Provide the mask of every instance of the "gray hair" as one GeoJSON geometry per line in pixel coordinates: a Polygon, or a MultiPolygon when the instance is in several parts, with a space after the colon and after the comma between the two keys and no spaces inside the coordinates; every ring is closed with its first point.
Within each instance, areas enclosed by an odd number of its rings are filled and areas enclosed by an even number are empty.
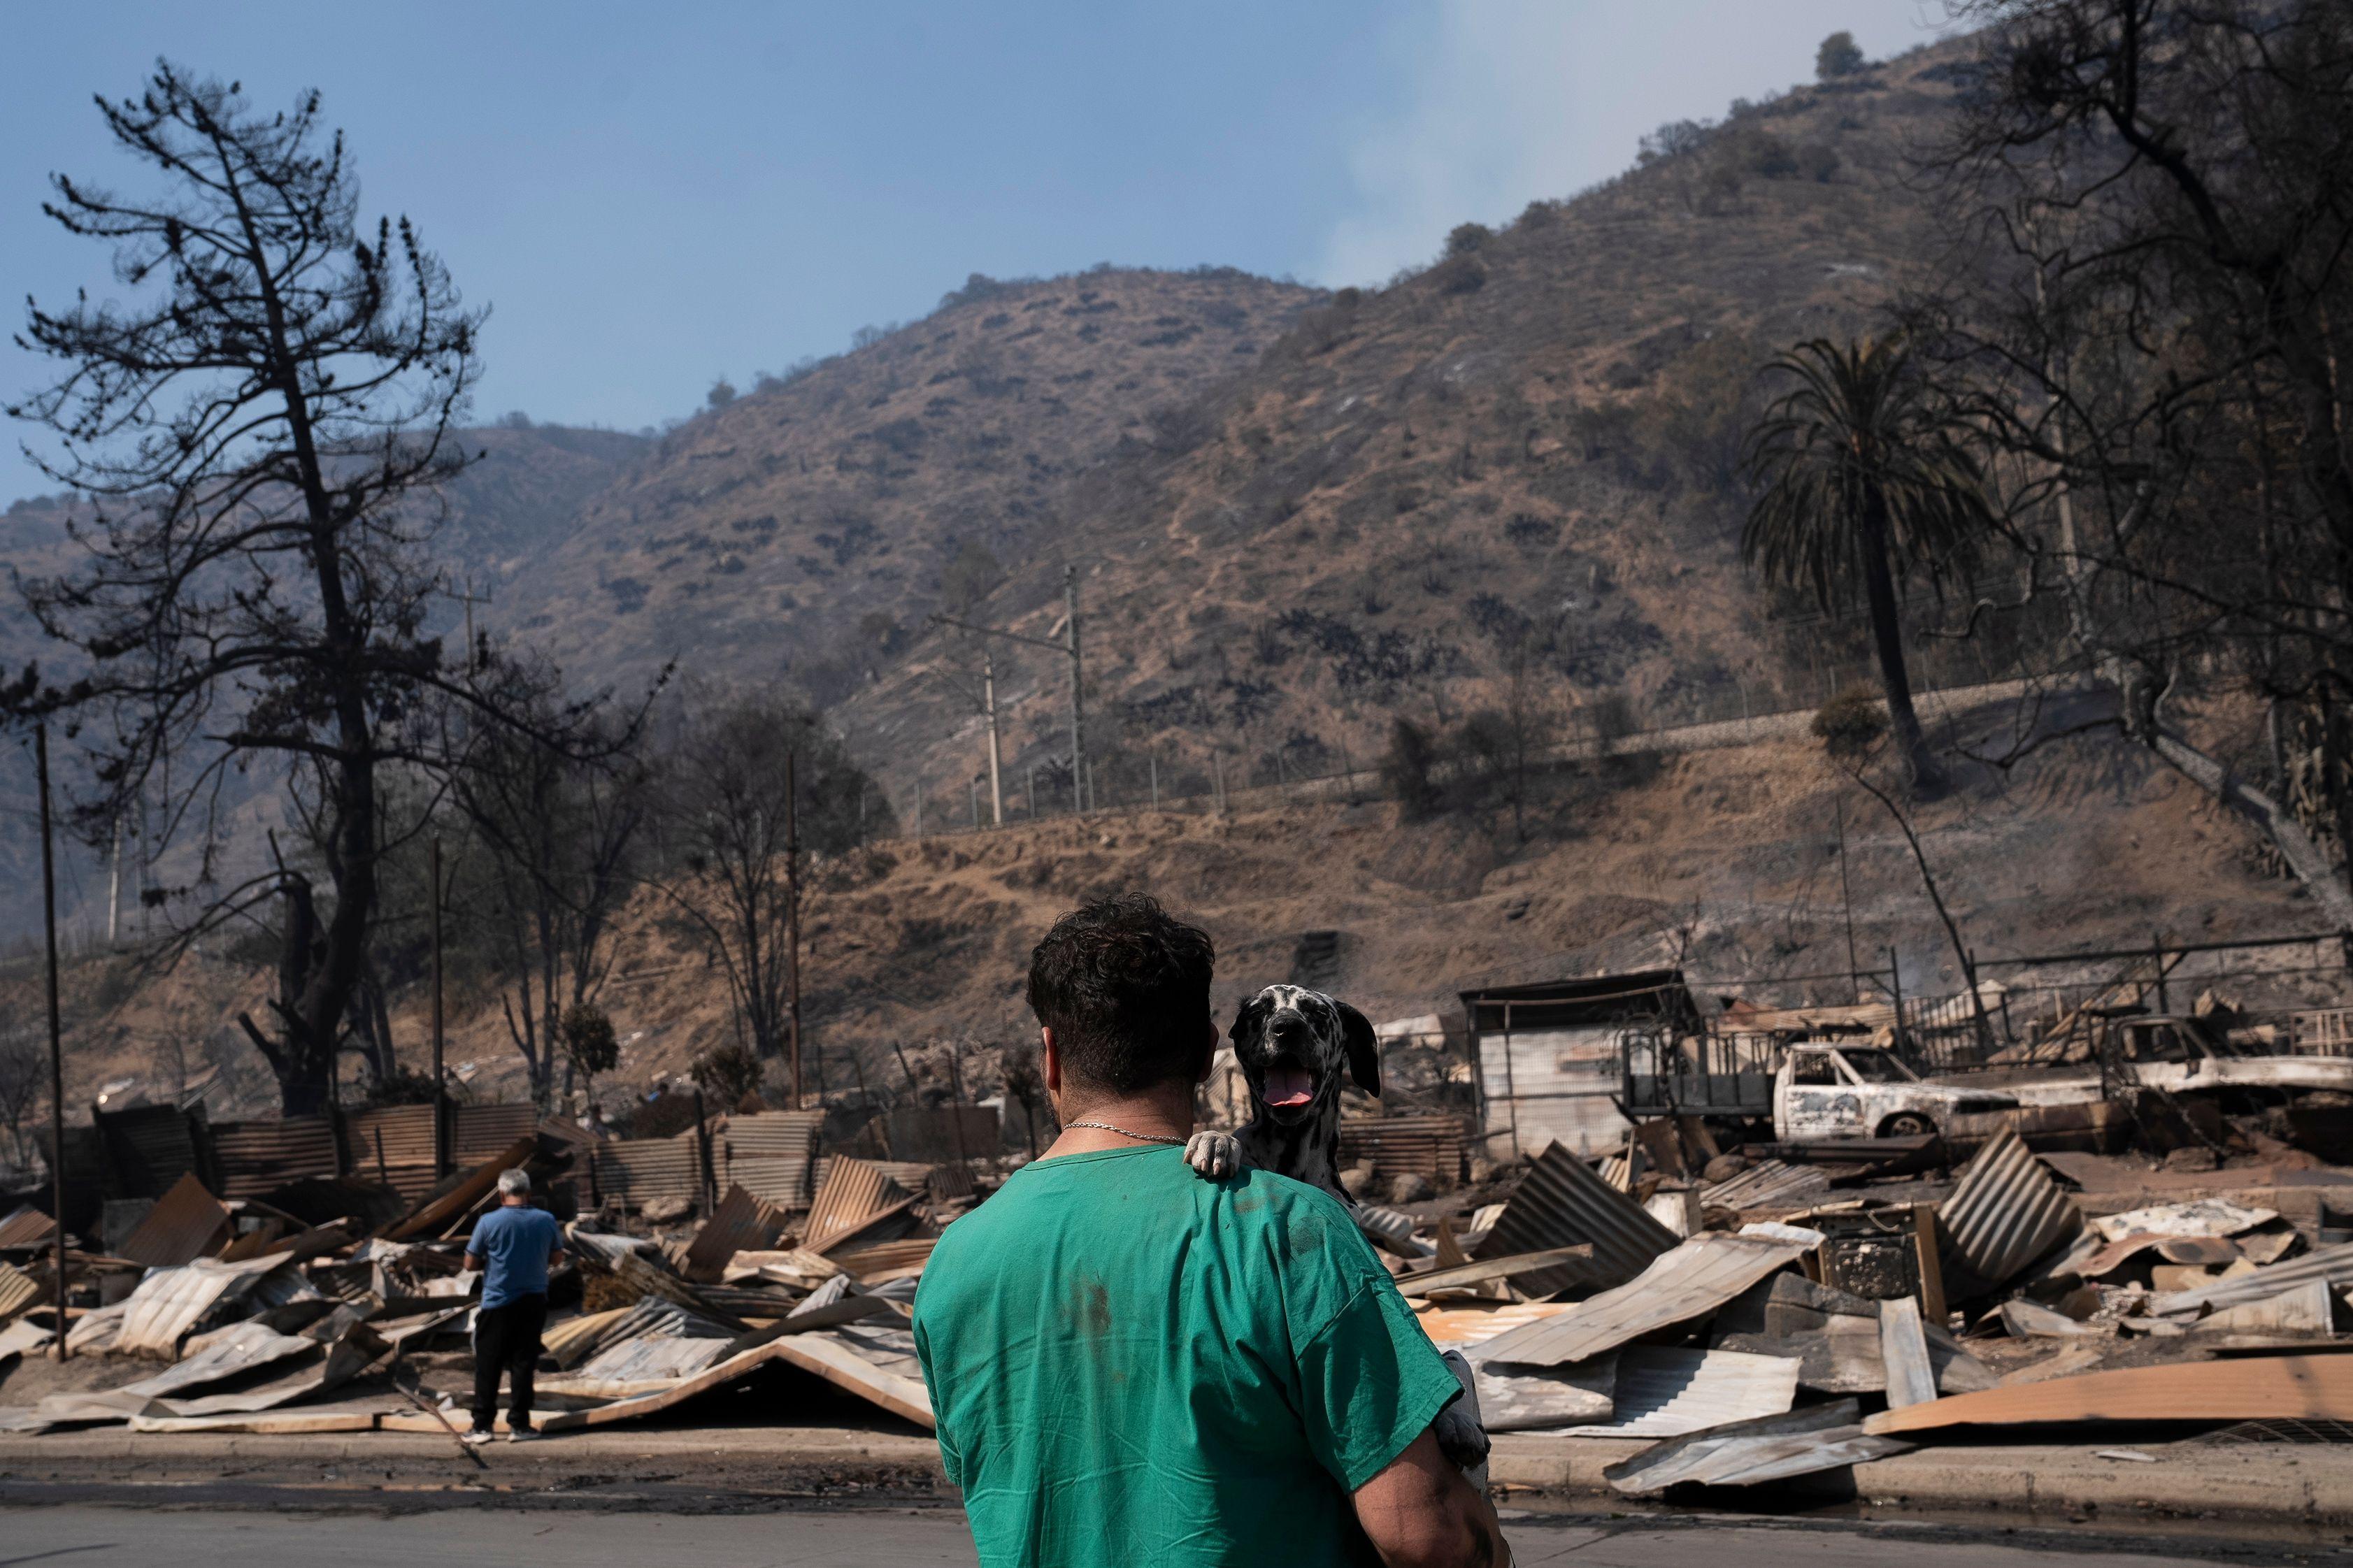
{"type": "Polygon", "coordinates": [[[497,1181],[498,1191],[504,1196],[526,1196],[531,1192],[531,1181],[526,1170],[521,1167],[515,1167],[501,1172],[497,1181]]]}

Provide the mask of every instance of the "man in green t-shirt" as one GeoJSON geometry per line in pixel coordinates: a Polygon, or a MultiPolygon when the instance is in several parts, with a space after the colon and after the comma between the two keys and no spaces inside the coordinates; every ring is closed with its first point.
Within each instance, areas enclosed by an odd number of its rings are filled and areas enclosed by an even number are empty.
{"type": "Polygon", "coordinates": [[[1032,955],[1028,998],[1041,1025],[1046,1085],[1064,1131],[1049,1150],[943,1235],[923,1277],[913,1323],[948,1477],[962,1491],[983,1568],[1071,1564],[1501,1565],[1510,1560],[1492,1508],[1440,1455],[1430,1424],[1461,1390],[1343,1206],[1326,1193],[1261,1171],[1204,1182],[1183,1162],[1195,1085],[1206,1076],[1218,1035],[1210,1016],[1211,941],[1141,895],[1091,900],[1058,921],[1032,955]]]}

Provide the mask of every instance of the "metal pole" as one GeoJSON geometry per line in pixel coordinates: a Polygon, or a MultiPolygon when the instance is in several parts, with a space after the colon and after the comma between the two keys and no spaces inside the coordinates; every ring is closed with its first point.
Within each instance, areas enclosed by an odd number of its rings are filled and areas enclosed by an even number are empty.
{"type": "Polygon", "coordinates": [[[1889,966],[1889,987],[1894,1003],[1894,1021],[1891,1042],[1900,1053],[1903,1047],[1904,1020],[1902,1011],[1903,1000],[1900,984],[1900,970],[1894,947],[1891,944],[1887,949],[1889,966]]]}
{"type": "Polygon", "coordinates": [[[431,981],[430,1019],[432,1075],[434,1089],[433,1110],[434,1161],[437,1179],[448,1173],[450,1157],[444,1058],[443,887],[440,837],[437,832],[429,839],[431,981]]]}
{"type": "MultiPolygon", "coordinates": [[[[1025,811],[1028,820],[1035,821],[1038,816],[1036,793],[1036,768],[1032,763],[1027,770],[1027,780],[1025,796],[1025,811]]],[[[2353,960],[2348,960],[2348,967],[2353,967],[2353,960]]]]}
{"type": "Polygon", "coordinates": [[[1081,626],[1076,595],[1075,565],[1065,565],[1065,588],[1069,656],[1071,660],[1070,716],[1074,800],[1082,811],[1086,804],[1080,798],[1084,788],[1084,740],[1081,626]]]}
{"type": "Polygon", "coordinates": [[[803,1104],[803,1049],[798,946],[800,931],[800,872],[797,840],[797,754],[788,751],[786,760],[786,855],[787,869],[786,967],[788,995],[788,1043],[793,1101],[796,1110],[803,1104]]]}
{"type": "Polygon", "coordinates": [[[1151,807],[1155,813],[1159,808],[1159,793],[1157,782],[1156,753],[1147,753],[1147,760],[1150,787],[1151,807]]]}
{"type": "Polygon", "coordinates": [[[37,721],[35,728],[46,948],[45,975],[47,1023],[50,1051],[52,1118],[51,1170],[53,1203],[57,1359],[69,1359],[69,1346],[63,1079],[50,788],[46,720],[37,721]]]}
{"type": "Polygon", "coordinates": [[[1843,795],[1833,796],[1837,814],[1837,826],[1843,914],[1850,958],[1851,1000],[1853,1005],[1860,1005],[1860,984],[1859,965],[1852,919],[1851,888],[1848,873],[1847,846],[1843,829],[1843,795]]]}
{"type": "Polygon", "coordinates": [[[111,949],[118,938],[121,857],[121,822],[119,811],[112,825],[111,866],[110,875],[109,907],[107,928],[107,942],[111,949]]]}
{"type": "Polygon", "coordinates": [[[1000,734],[998,716],[994,692],[993,658],[984,646],[984,700],[988,727],[989,751],[989,779],[992,805],[992,826],[1001,828],[1005,823],[1001,781],[1000,734]]]}

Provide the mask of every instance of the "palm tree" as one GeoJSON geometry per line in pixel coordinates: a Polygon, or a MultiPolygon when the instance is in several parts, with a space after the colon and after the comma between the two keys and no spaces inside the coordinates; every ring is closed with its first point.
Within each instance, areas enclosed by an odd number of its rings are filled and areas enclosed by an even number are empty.
{"type": "Polygon", "coordinates": [[[1896,595],[1897,579],[1916,574],[1936,587],[1968,577],[1978,543],[1994,525],[1982,469],[1968,447],[1969,427],[1919,373],[1900,340],[1850,342],[1845,347],[1817,338],[1777,357],[1766,367],[1795,377],[1798,384],[1767,408],[1746,441],[1742,470],[1763,488],[1743,528],[1742,552],[1748,565],[1784,584],[1810,589],[1827,613],[1849,602],[1859,586],[1868,610],[1892,728],[1915,785],[1932,785],[1938,777],[1915,710],[1902,642],[1896,595]]]}

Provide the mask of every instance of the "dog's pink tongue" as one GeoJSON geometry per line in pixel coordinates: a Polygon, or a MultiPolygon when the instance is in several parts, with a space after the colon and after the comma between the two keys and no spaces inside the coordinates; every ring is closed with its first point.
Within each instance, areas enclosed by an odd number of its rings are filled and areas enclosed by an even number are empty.
{"type": "Polygon", "coordinates": [[[1269,1068],[1262,1097],[1269,1106],[1282,1108],[1304,1105],[1313,1099],[1313,1080],[1311,1075],[1303,1068],[1279,1066],[1269,1068]]]}

